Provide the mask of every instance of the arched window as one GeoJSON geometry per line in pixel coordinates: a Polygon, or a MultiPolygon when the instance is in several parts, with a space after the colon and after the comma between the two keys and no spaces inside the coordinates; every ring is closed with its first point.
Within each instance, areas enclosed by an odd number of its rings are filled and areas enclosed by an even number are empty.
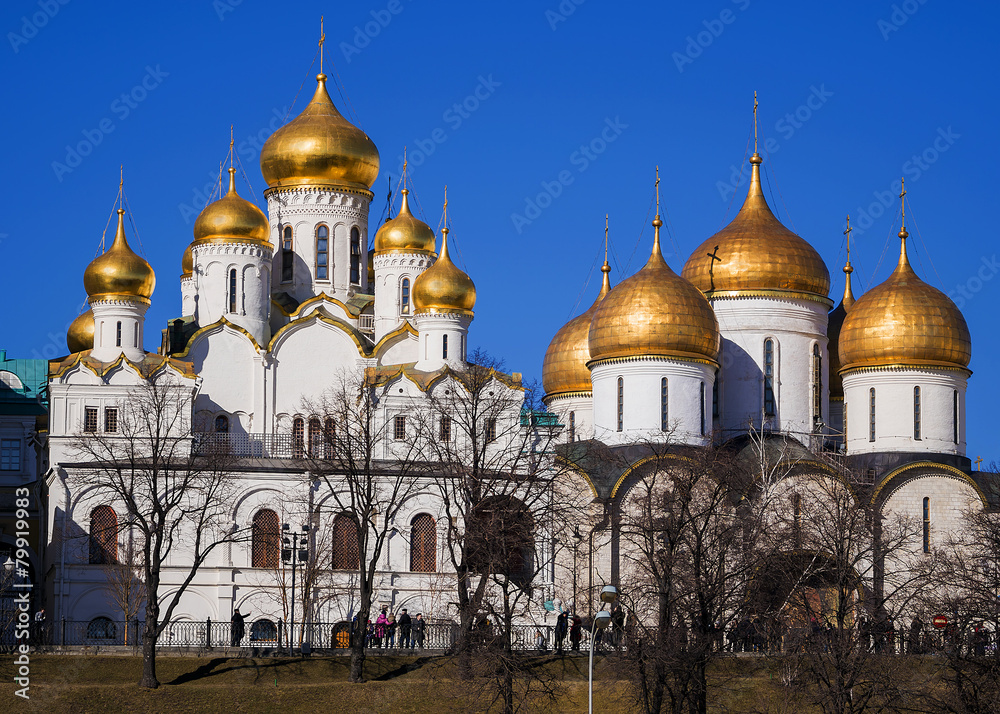
{"type": "Polygon", "coordinates": [[[228,433],[230,424],[228,416],[224,415],[218,415],[215,420],[215,433],[228,433]]]}
{"type": "Polygon", "coordinates": [[[801,522],[802,518],[801,507],[801,495],[797,493],[792,494],[793,514],[793,539],[796,548],[800,547],[801,541],[801,522]]]}
{"type": "Polygon", "coordinates": [[[713,418],[719,418],[719,396],[721,376],[718,372],[713,383],[712,402],[712,414],[713,418]]]}
{"type": "Polygon", "coordinates": [[[236,269],[231,269],[229,275],[229,312],[234,314],[237,310],[237,273],[236,269]]]}
{"type": "Polygon", "coordinates": [[[661,379],[660,402],[661,431],[668,431],[668,381],[665,377],[661,379]]]}
{"type": "Polygon", "coordinates": [[[326,417],[324,424],[324,436],[325,458],[332,458],[334,454],[334,445],[336,433],[335,420],[331,417],[326,417]]]}
{"type": "Polygon", "coordinates": [[[351,231],[350,254],[350,282],[355,285],[360,284],[361,266],[361,253],[360,232],[357,227],[352,227],[351,231]]]}
{"type": "Polygon", "coordinates": [[[293,458],[303,458],[305,445],[304,442],[304,419],[300,417],[293,418],[292,433],[292,452],[293,458]]]}
{"type": "Polygon", "coordinates": [[[485,420],[484,429],[484,435],[485,443],[489,444],[497,440],[497,419],[492,417],[485,420]]]}
{"type": "Polygon", "coordinates": [[[775,416],[774,378],[774,341],[768,338],[764,343],[764,412],[765,416],[775,416]]]}
{"type": "Polygon", "coordinates": [[[308,425],[308,455],[313,458],[321,458],[322,431],[321,422],[318,417],[310,417],[308,425]]]}
{"type": "Polygon", "coordinates": [[[571,442],[575,441],[575,411],[571,411],[569,414],[569,427],[568,434],[569,436],[568,441],[571,442]]]}
{"type": "Polygon", "coordinates": [[[442,359],[448,359],[448,335],[442,335],[442,359]]]}
{"type": "Polygon", "coordinates": [[[411,539],[410,570],[414,572],[436,572],[436,551],[437,537],[436,524],[434,518],[428,514],[419,514],[411,521],[411,539]]]}
{"type": "Polygon", "coordinates": [[[497,496],[486,499],[474,509],[467,523],[466,538],[468,549],[468,563],[474,572],[486,574],[504,574],[517,583],[524,583],[531,577],[534,549],[534,523],[531,513],[523,503],[509,496],[497,496]]]}
{"type": "Polygon", "coordinates": [[[921,391],[919,386],[915,386],[913,392],[913,436],[914,440],[921,440],[921,391]]]}
{"type": "Polygon", "coordinates": [[[818,344],[814,344],[813,349],[812,364],[813,380],[813,395],[812,403],[813,419],[814,425],[818,424],[822,419],[822,358],[820,348],[818,344]]]}
{"type": "Polygon", "coordinates": [[[400,310],[401,314],[406,315],[410,313],[410,279],[405,277],[401,280],[400,287],[400,310]]]}
{"type": "Polygon", "coordinates": [[[282,254],[281,277],[282,282],[290,282],[293,278],[293,266],[294,262],[293,243],[293,230],[291,226],[286,226],[283,228],[282,249],[282,254]]]}
{"type": "Polygon", "coordinates": [[[250,639],[251,643],[277,643],[277,628],[274,622],[268,619],[260,619],[252,623],[250,630],[250,639]]]}
{"type": "Polygon", "coordinates": [[[116,329],[116,346],[121,348],[122,344],[122,322],[117,320],[116,329]]]}
{"type": "Polygon", "coordinates": [[[335,517],[333,527],[332,560],[331,567],[336,570],[345,570],[358,568],[360,564],[357,524],[353,518],[347,514],[339,514],[335,517]]]}
{"type": "Polygon", "coordinates": [[[277,568],[279,552],[279,523],[277,514],[271,509],[262,509],[255,514],[252,524],[251,566],[259,568],[277,568]]]}
{"type": "Polygon", "coordinates": [[[958,390],[954,390],[953,395],[953,442],[958,445],[959,442],[959,394],[958,390]]]}
{"type": "Polygon", "coordinates": [[[618,376],[617,383],[617,432],[623,432],[623,415],[624,399],[623,378],[618,376]]]}
{"type": "Polygon", "coordinates": [[[118,546],[117,542],[118,528],[117,515],[110,506],[103,505],[94,508],[90,515],[89,564],[118,564],[118,546]]]}
{"type": "Polygon", "coordinates": [[[88,623],[87,634],[88,639],[113,640],[116,638],[117,630],[115,623],[109,618],[101,616],[93,619],[88,623]]]}
{"type": "Polygon", "coordinates": [[[316,227],[316,280],[329,280],[329,228],[325,225],[321,224],[316,227]]]}
{"type": "Polygon", "coordinates": [[[703,437],[706,432],[706,394],[705,383],[701,381],[700,386],[700,433],[703,437]]]}
{"type": "Polygon", "coordinates": [[[923,500],[922,520],[923,524],[923,553],[930,553],[930,528],[931,524],[930,519],[930,507],[929,498],[925,497],[923,500]]]}
{"type": "Polygon", "coordinates": [[[871,388],[869,396],[869,441],[874,443],[876,436],[876,395],[875,388],[871,388]]]}

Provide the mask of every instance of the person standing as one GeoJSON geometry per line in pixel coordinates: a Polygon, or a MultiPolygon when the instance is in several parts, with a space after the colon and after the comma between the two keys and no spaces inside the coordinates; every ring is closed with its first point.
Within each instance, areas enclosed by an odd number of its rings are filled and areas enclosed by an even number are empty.
{"type": "Polygon", "coordinates": [[[45,618],[45,611],[43,607],[37,611],[34,616],[34,625],[33,642],[35,647],[38,648],[42,646],[44,642],[45,618]]]}
{"type": "Polygon", "coordinates": [[[556,654],[563,655],[563,643],[568,631],[568,620],[569,618],[567,610],[563,610],[557,618],[555,629],[555,650],[556,654]]]}
{"type": "Polygon", "coordinates": [[[386,635],[386,630],[388,622],[387,613],[387,608],[383,607],[375,622],[374,633],[374,640],[373,647],[382,648],[384,639],[386,635]]]}
{"type": "Polygon", "coordinates": [[[390,612],[387,615],[386,630],[387,628],[387,639],[386,648],[394,648],[395,646],[397,627],[396,617],[394,613],[390,612]]]}
{"type": "Polygon", "coordinates": [[[582,619],[575,613],[572,618],[572,624],[570,628],[570,633],[571,651],[579,651],[582,638],[582,619]]]}
{"type": "Polygon", "coordinates": [[[241,614],[239,608],[236,608],[231,618],[231,647],[239,647],[242,640],[245,634],[245,616],[241,614]]]}
{"type": "Polygon", "coordinates": [[[412,625],[412,632],[417,647],[422,650],[424,647],[424,640],[426,624],[422,617],[422,613],[418,613],[415,618],[412,625]]]}
{"type": "Polygon", "coordinates": [[[402,608],[398,622],[400,637],[399,647],[403,649],[413,649],[413,644],[411,634],[412,620],[408,613],[406,608],[402,608]]]}

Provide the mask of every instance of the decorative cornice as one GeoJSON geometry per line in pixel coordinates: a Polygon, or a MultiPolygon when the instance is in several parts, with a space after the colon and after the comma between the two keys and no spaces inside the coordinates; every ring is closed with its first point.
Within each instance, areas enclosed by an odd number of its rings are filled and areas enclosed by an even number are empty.
{"type": "Polygon", "coordinates": [[[546,405],[553,401],[558,401],[563,399],[576,398],[592,398],[593,394],[592,391],[567,391],[563,392],[555,392],[545,395],[542,400],[546,405]]]}
{"type": "Polygon", "coordinates": [[[597,367],[608,364],[618,364],[631,362],[654,361],[674,361],[709,365],[717,369],[719,368],[718,362],[692,353],[678,354],[648,355],[627,355],[591,360],[586,363],[586,367],[592,370],[597,367]]]}
{"type": "Polygon", "coordinates": [[[926,371],[932,369],[962,373],[968,378],[973,372],[967,368],[951,363],[945,363],[934,361],[912,360],[906,363],[878,363],[859,365],[849,365],[842,367],[839,371],[840,376],[847,376],[848,374],[878,372],[921,370],[926,371]]]}
{"type": "Polygon", "coordinates": [[[376,356],[388,347],[390,341],[394,341],[398,338],[410,335],[417,337],[419,333],[408,321],[404,321],[404,323],[392,331],[384,335],[372,349],[372,355],[376,356]]]}
{"type": "Polygon", "coordinates": [[[834,304],[830,298],[812,293],[797,291],[774,289],[742,289],[740,290],[722,290],[708,291],[704,293],[707,299],[711,300],[750,299],[763,297],[790,300],[797,299],[820,303],[830,309],[834,304]]]}
{"type": "MultiPolygon", "coordinates": [[[[924,469],[942,471],[946,473],[922,474],[927,475],[943,476],[965,482],[973,488],[984,506],[989,505],[984,493],[971,477],[963,471],[951,465],[927,461],[920,461],[906,464],[898,467],[885,474],[880,483],[873,493],[871,499],[872,504],[876,503],[883,489],[897,476],[914,469],[924,469]]],[[[884,499],[886,501],[900,488],[910,481],[921,477],[917,475],[912,479],[908,479],[897,485],[884,499]]]]}
{"type": "Polygon", "coordinates": [[[183,351],[175,355],[176,358],[183,358],[188,356],[197,339],[209,331],[221,329],[227,327],[245,336],[250,342],[256,352],[260,355],[262,348],[250,332],[241,326],[230,321],[223,315],[219,320],[197,330],[189,339],[183,351]]]}
{"type": "Polygon", "coordinates": [[[349,336],[356,345],[360,357],[369,358],[373,356],[366,343],[367,339],[355,328],[345,321],[330,316],[323,311],[318,309],[304,317],[290,322],[280,328],[271,339],[267,347],[267,352],[270,353],[274,351],[278,341],[286,332],[290,332],[299,328],[308,326],[312,322],[319,321],[339,329],[349,336]]]}

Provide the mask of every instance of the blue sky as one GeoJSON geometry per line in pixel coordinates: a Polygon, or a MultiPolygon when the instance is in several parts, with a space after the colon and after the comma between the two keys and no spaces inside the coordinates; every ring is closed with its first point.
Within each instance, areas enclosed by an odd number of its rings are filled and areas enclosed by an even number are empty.
{"type": "Polygon", "coordinates": [[[240,193],[263,204],[258,152],[264,137],[303,108],[313,89],[320,14],[326,14],[326,72],[342,83],[333,101],[377,143],[383,160],[371,222],[378,225],[390,174],[396,184],[403,147],[408,145],[418,214],[437,228],[445,183],[458,261],[476,282],[479,298],[470,341],[506,358],[509,370],[540,378],[542,354],[556,329],[591,303],[598,288],[605,212],[610,214],[614,283],[634,272],[649,254],[654,167],[660,165],[670,264],[678,272],[690,251],[733,217],[746,189],[734,188],[751,138],[753,91],[759,92],[759,129],[765,153],[765,190],[778,217],[817,248],[830,268],[837,301],[843,291],[844,216],[853,215],[856,294],[886,278],[895,262],[899,221],[896,182],[906,175],[912,261],[921,277],[956,298],[975,340],[968,414],[969,456],[1000,459],[990,428],[989,405],[1000,400],[1000,371],[990,363],[1000,338],[993,329],[1000,282],[993,210],[997,186],[995,6],[958,6],[940,1],[797,3],[744,0],[692,3],[613,3],[573,0],[491,4],[403,0],[345,3],[214,0],[148,4],[73,0],[9,1],[0,10],[5,109],[0,124],[6,138],[0,274],[7,305],[0,323],[0,344],[11,356],[51,358],[65,353],[65,328],[83,305],[82,271],[96,253],[115,198],[121,162],[143,253],[158,274],[145,347],[154,351],[165,320],[179,315],[179,260],[227,150],[230,123],[253,190],[241,182],[240,193]]]}

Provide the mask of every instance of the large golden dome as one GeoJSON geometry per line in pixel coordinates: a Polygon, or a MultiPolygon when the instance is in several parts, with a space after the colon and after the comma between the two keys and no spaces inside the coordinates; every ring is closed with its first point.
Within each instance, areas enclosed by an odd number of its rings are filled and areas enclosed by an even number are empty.
{"type": "Polygon", "coordinates": [[[471,278],[452,263],[448,254],[447,240],[448,228],[442,228],[442,245],[440,255],[431,267],[424,271],[414,280],[412,288],[412,297],[415,313],[449,313],[472,314],[476,299],[476,288],[471,278]]]}
{"type": "Polygon", "coordinates": [[[782,294],[827,302],[830,285],[829,272],[822,259],[810,244],[781,224],[771,211],[764,197],[760,177],[761,158],[756,152],[750,160],[752,167],[750,187],[743,206],[730,224],[701,244],[692,254],[683,268],[682,275],[709,296],[736,296],[782,294]]]}
{"type": "Polygon", "coordinates": [[[659,232],[662,222],[658,215],[653,223],[655,229],[653,250],[648,262],[639,272],[622,282],[603,299],[591,320],[588,341],[591,361],[622,357],[649,356],[676,357],[717,362],[720,342],[719,328],[715,313],[705,296],[687,280],[673,272],[665,262],[660,249],[659,232]]]}
{"type": "Polygon", "coordinates": [[[845,274],[845,291],[843,299],[839,305],[829,313],[828,320],[829,378],[829,392],[832,399],[844,398],[842,378],[839,372],[841,365],[839,354],[839,338],[845,318],[855,301],[852,291],[851,280],[851,275],[853,268],[848,261],[843,270],[845,274]]]}
{"type": "Polygon", "coordinates": [[[543,361],[543,387],[547,397],[563,393],[584,392],[592,392],[590,369],[586,366],[590,359],[589,340],[589,332],[591,320],[601,302],[610,291],[610,267],[606,261],[601,269],[603,274],[601,290],[592,306],[585,312],[566,323],[555,335],[548,348],[543,361]]]}
{"type": "Polygon", "coordinates": [[[70,354],[93,349],[95,332],[95,326],[94,315],[92,309],[88,309],[73,320],[68,329],[67,336],[67,344],[70,354]]]}
{"type": "Polygon", "coordinates": [[[112,246],[89,264],[84,273],[84,286],[91,301],[105,299],[123,298],[143,301],[148,303],[155,286],[155,275],[148,262],[133,252],[129,246],[125,237],[123,217],[124,210],[119,207],[117,232],[112,246]]]}
{"type": "Polygon", "coordinates": [[[384,224],[377,231],[374,240],[374,250],[376,254],[397,253],[414,253],[433,254],[436,246],[436,240],[432,229],[425,223],[416,218],[411,212],[408,205],[408,190],[404,188],[402,192],[402,203],[398,215],[384,224]]]}
{"type": "Polygon", "coordinates": [[[334,185],[367,190],[375,183],[379,169],[379,153],[373,142],[363,131],[346,120],[335,107],[326,88],[326,75],[319,73],[317,89],[311,101],[299,116],[276,131],[267,139],[261,152],[260,163],[263,176],[270,188],[303,185],[334,185]]]}
{"type": "Polygon", "coordinates": [[[193,231],[195,244],[202,243],[268,243],[269,227],[268,219],[256,205],[242,198],[237,194],[235,186],[235,168],[229,168],[229,188],[227,194],[218,200],[210,204],[200,213],[195,222],[193,231]]]}
{"type": "Polygon", "coordinates": [[[840,335],[839,350],[842,371],[866,367],[904,365],[966,368],[971,360],[971,337],[966,321],[954,302],[939,290],[923,282],[914,272],[908,261],[906,249],[906,228],[900,232],[901,245],[899,261],[894,271],[886,281],[865,293],[853,305],[845,318],[840,335]]]}

